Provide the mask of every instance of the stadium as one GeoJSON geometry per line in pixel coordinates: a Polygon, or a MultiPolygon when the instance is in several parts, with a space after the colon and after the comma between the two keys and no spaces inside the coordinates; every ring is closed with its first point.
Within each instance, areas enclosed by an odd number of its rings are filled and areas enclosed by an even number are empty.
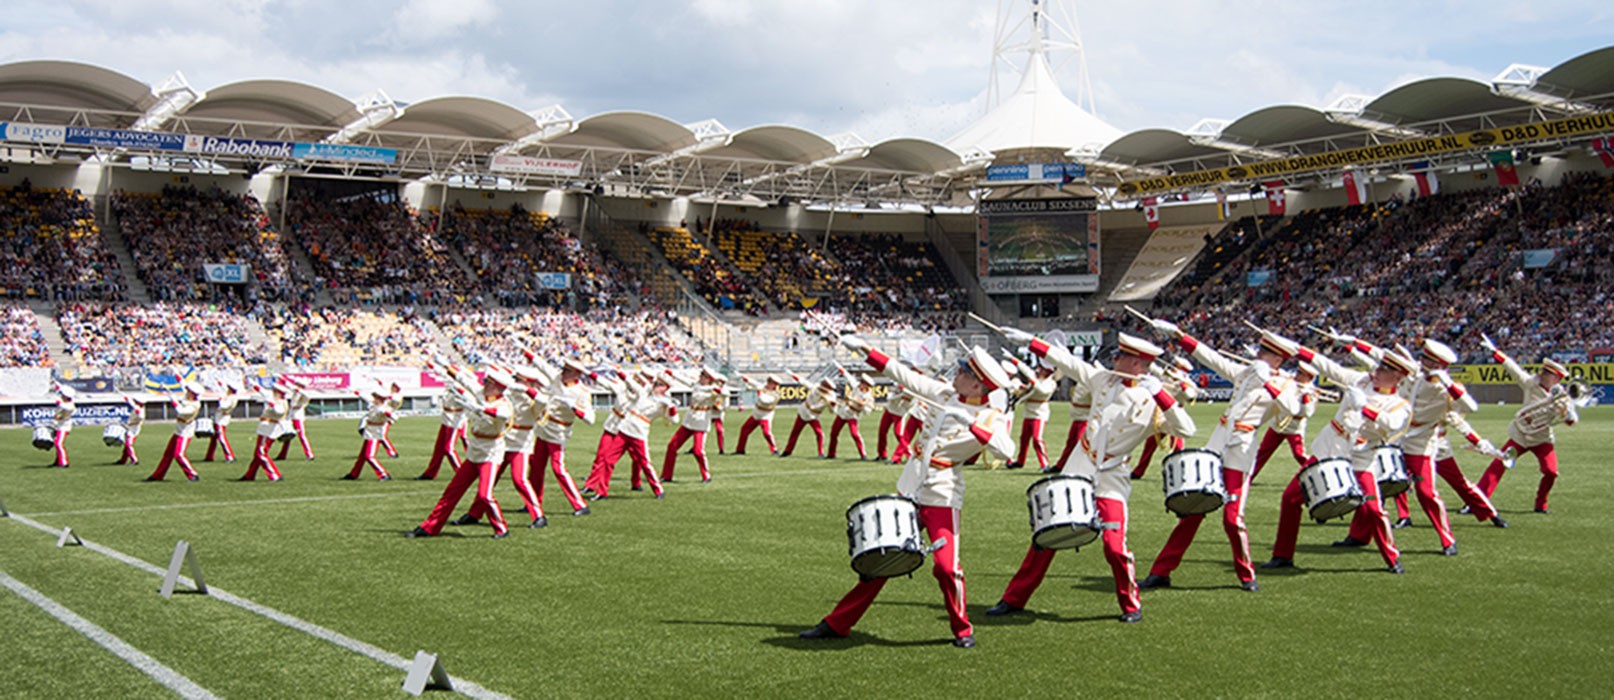
{"type": "Polygon", "coordinates": [[[1595,454],[1614,431],[1606,401],[1614,396],[1614,45],[1541,66],[1510,64],[1489,81],[1435,75],[1318,107],[1282,103],[1187,128],[1122,131],[1095,117],[1090,94],[1066,96],[1056,54],[1072,52],[1087,84],[1072,2],[999,3],[991,104],[949,139],[865,139],[776,123],[737,129],[625,109],[574,116],[455,93],[402,103],[379,91],[356,100],[297,80],[263,78],[195,89],[180,76],[153,84],[93,63],[42,59],[0,63],[0,567],[3,636],[17,697],[706,696],[860,697],[921,687],[960,693],[1198,696],[1607,694],[1609,603],[1595,495],[1614,486],[1595,454]]]}

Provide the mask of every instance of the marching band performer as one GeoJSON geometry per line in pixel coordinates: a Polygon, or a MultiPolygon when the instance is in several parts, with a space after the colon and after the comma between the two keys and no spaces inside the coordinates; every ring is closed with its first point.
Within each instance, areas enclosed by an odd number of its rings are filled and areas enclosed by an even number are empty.
{"type": "Polygon", "coordinates": [[[208,448],[203,461],[210,462],[214,461],[215,449],[221,446],[225,462],[235,462],[235,455],[228,439],[227,429],[233,417],[233,412],[242,399],[234,383],[223,383],[223,392],[217,403],[217,407],[214,416],[214,433],[209,442],[208,448]]]}
{"type": "Polygon", "coordinates": [[[138,464],[139,460],[134,447],[145,420],[145,403],[125,394],[121,395],[129,409],[129,416],[125,419],[124,426],[126,430],[122,454],[115,464],[138,464]]]}
{"type": "MultiPolygon", "coordinates": [[[[1070,426],[1067,432],[1067,438],[1059,458],[1054,464],[1044,468],[1043,473],[1062,472],[1068,464],[1071,456],[1080,443],[1090,419],[1092,399],[1090,385],[1078,382],[1073,385],[1070,397],[1070,426]]],[[[1091,365],[1102,370],[1102,363],[1095,360],[1091,365]]]]}
{"type": "MultiPolygon", "coordinates": [[[[841,343],[854,352],[864,353],[867,364],[919,397],[936,405],[917,446],[918,454],[908,462],[898,483],[898,491],[918,502],[918,517],[933,545],[944,543],[934,552],[932,572],[941,588],[954,637],[953,645],[964,648],[976,646],[966,608],[965,578],[959,563],[959,519],[964,490],[963,477],[956,465],[986,449],[1005,459],[1012,458],[1014,447],[1007,413],[989,396],[1009,383],[1008,376],[984,349],[972,348],[950,384],[916,374],[908,366],[870,347],[865,341],[850,335],[841,337],[841,343]]],[[[820,623],[798,635],[804,639],[846,637],[884,587],[886,579],[861,580],[820,623]]]]}
{"type": "Polygon", "coordinates": [[[1298,362],[1292,381],[1299,392],[1300,414],[1286,414],[1275,407],[1266,420],[1269,425],[1258,448],[1254,467],[1248,482],[1253,482],[1280,445],[1287,444],[1299,467],[1306,467],[1309,463],[1305,442],[1308,419],[1314,415],[1318,401],[1318,388],[1314,381],[1317,375],[1316,367],[1307,362],[1298,362]]]}
{"type": "Polygon", "coordinates": [[[278,381],[267,388],[260,387],[258,399],[263,404],[255,434],[254,454],[247,471],[239,480],[244,481],[254,481],[259,467],[263,468],[271,482],[279,481],[283,476],[269,453],[280,428],[280,424],[289,412],[289,403],[285,397],[285,386],[278,381]]]}
{"type": "Polygon", "coordinates": [[[189,481],[196,482],[200,477],[184,453],[195,434],[195,421],[201,410],[200,396],[203,388],[193,382],[186,382],[183,388],[183,395],[171,401],[177,417],[173,435],[168,443],[156,469],[145,481],[151,482],[163,480],[171,464],[177,463],[189,481]]]}
{"type": "Polygon", "coordinates": [[[810,427],[816,439],[818,456],[824,457],[824,435],[819,416],[825,411],[832,408],[835,403],[834,392],[836,387],[832,378],[825,376],[816,387],[797,407],[797,414],[784,451],[778,454],[781,458],[791,456],[803,427],[810,427]]]}
{"type": "Polygon", "coordinates": [[[731,395],[726,385],[728,379],[718,374],[714,385],[717,395],[717,399],[711,412],[711,428],[715,435],[719,454],[725,454],[725,428],[723,420],[728,406],[729,399],[731,395]]]}
{"type": "MultiPolygon", "coordinates": [[[[440,425],[431,457],[426,469],[416,480],[435,480],[443,463],[447,462],[452,471],[457,471],[462,463],[455,447],[455,439],[463,439],[466,422],[465,407],[460,401],[458,392],[445,390],[441,399],[441,410],[440,425]]],[[[440,364],[447,364],[446,359],[440,364]]]]}
{"type": "Polygon", "coordinates": [[[913,403],[912,397],[899,387],[893,386],[883,407],[877,435],[877,458],[881,461],[888,461],[892,459],[892,453],[887,450],[889,433],[893,443],[900,443],[902,436],[902,427],[907,413],[913,403]]]}
{"type": "Polygon", "coordinates": [[[511,404],[504,394],[515,381],[500,370],[488,369],[479,389],[474,385],[474,375],[459,373],[448,367],[439,367],[432,363],[427,369],[448,378],[452,390],[462,392],[461,402],[470,410],[466,458],[445,487],[444,493],[424,522],[405,536],[410,537],[432,537],[440,534],[452,511],[474,480],[478,488],[472,505],[483,505],[495,530],[493,537],[497,539],[508,536],[508,527],[493,492],[496,479],[496,463],[503,459],[503,435],[511,418],[511,404]]]}
{"type": "MultiPolygon", "coordinates": [[[[510,418],[504,437],[502,456],[494,476],[495,484],[508,469],[512,477],[512,482],[528,513],[532,518],[529,528],[547,527],[548,521],[542,508],[541,491],[534,488],[531,478],[531,470],[534,463],[533,453],[537,444],[537,427],[544,418],[547,401],[545,391],[549,386],[553,371],[534,355],[529,353],[528,359],[537,366],[519,366],[509,373],[519,384],[508,388],[504,395],[510,406],[510,418]]],[[[457,525],[476,524],[487,512],[488,507],[480,501],[473,504],[466,514],[453,522],[457,525]]]]}
{"type": "Polygon", "coordinates": [[[660,478],[662,482],[671,482],[679,450],[685,443],[693,439],[693,453],[704,484],[711,481],[711,477],[705,450],[705,436],[710,424],[710,417],[716,403],[721,401],[721,393],[715,386],[720,375],[703,365],[691,396],[688,409],[681,418],[680,425],[669,442],[664,458],[660,478]]]}
{"type": "Polygon", "coordinates": [[[1023,415],[1017,452],[1017,460],[1006,465],[1009,470],[1024,467],[1027,456],[1034,451],[1039,463],[1039,469],[1046,469],[1049,465],[1046,446],[1043,436],[1045,426],[1051,415],[1049,402],[1058,385],[1059,379],[1053,366],[1045,359],[1039,362],[1034,370],[1016,358],[1010,358],[1016,369],[1025,379],[1026,388],[1018,403],[1025,407],[1023,415]]]}
{"type": "MultiPolygon", "coordinates": [[[[1488,336],[1482,336],[1484,347],[1491,352],[1495,360],[1503,365],[1523,390],[1523,405],[1508,426],[1509,441],[1503,445],[1502,452],[1516,454],[1528,451],[1536,456],[1541,475],[1533,510],[1538,513],[1550,513],[1548,497],[1558,475],[1558,468],[1553,425],[1561,420],[1567,426],[1573,426],[1578,420],[1578,414],[1567,392],[1560,384],[1569,374],[1567,368],[1551,358],[1544,358],[1541,370],[1532,376],[1510,357],[1498,349],[1488,336]]],[[[1492,496],[1506,469],[1503,459],[1497,458],[1490,464],[1477,486],[1488,498],[1492,496]]]]}
{"type": "MultiPolygon", "coordinates": [[[[579,360],[569,358],[564,361],[559,375],[551,385],[547,396],[543,401],[543,416],[534,433],[537,439],[533,453],[533,465],[538,471],[537,497],[540,510],[545,489],[545,465],[553,473],[576,517],[591,514],[564,462],[564,447],[573,430],[573,424],[578,419],[592,426],[597,418],[592,405],[592,393],[580,380],[589,371],[579,360]]],[[[704,454],[698,454],[697,458],[705,473],[704,454]]]]}
{"type": "Polygon", "coordinates": [[[343,480],[357,480],[365,466],[370,466],[381,481],[391,480],[391,476],[375,457],[376,448],[384,441],[386,428],[396,419],[390,394],[379,386],[371,392],[371,402],[358,430],[362,438],[361,448],[350,472],[343,476],[343,480]]]}
{"type": "Polygon", "coordinates": [[[76,408],[74,401],[77,392],[70,387],[63,385],[57,385],[56,390],[58,397],[56,409],[53,415],[54,424],[53,429],[54,461],[52,466],[58,468],[70,468],[66,445],[66,440],[72,429],[73,425],[72,418],[76,408]]]}
{"type": "MultiPolygon", "coordinates": [[[[1186,405],[1197,399],[1198,391],[1188,377],[1187,372],[1192,371],[1192,365],[1185,358],[1177,357],[1164,370],[1160,370],[1160,364],[1151,365],[1151,372],[1162,381],[1167,391],[1180,403],[1186,405]]],[[[1163,444],[1167,445],[1166,455],[1185,449],[1185,440],[1167,434],[1157,428],[1145,441],[1137,465],[1131,472],[1131,478],[1135,480],[1144,478],[1156,450],[1163,444]]],[[[1155,423],[1158,428],[1162,425],[1158,410],[1155,423]]]]}
{"type": "MultiPolygon", "coordinates": [[[[306,412],[312,398],[308,392],[308,383],[302,379],[290,378],[293,389],[288,399],[290,406],[288,417],[292,430],[294,430],[306,460],[314,460],[314,454],[306,433],[305,426],[306,412]]],[[[285,441],[275,459],[286,459],[290,443],[285,441]]]]}
{"type": "Polygon", "coordinates": [[[665,372],[655,376],[649,389],[636,392],[630,402],[623,407],[623,415],[618,424],[620,439],[610,452],[601,455],[598,477],[591,475],[594,491],[591,501],[609,497],[609,487],[615,465],[625,453],[630,459],[632,489],[642,490],[641,478],[648,481],[656,499],[664,498],[664,492],[660,482],[651,466],[647,440],[651,426],[656,420],[675,421],[678,416],[677,406],[667,395],[673,381],[665,372]]]}
{"type": "MultiPolygon", "coordinates": [[[[782,383],[781,379],[774,375],[768,375],[756,393],[756,397],[751,408],[751,414],[742,425],[738,439],[736,455],[744,455],[749,435],[759,427],[772,455],[779,452],[772,431],[772,423],[779,401],[779,390],[782,383]]],[[[747,385],[754,386],[755,382],[748,377],[744,379],[747,385]]]]}
{"type": "MultiPolygon", "coordinates": [[[[1383,351],[1371,373],[1348,368],[1301,345],[1298,357],[1318,368],[1319,376],[1342,388],[1341,402],[1330,424],[1311,442],[1312,463],[1323,459],[1344,458],[1351,461],[1354,474],[1363,495],[1362,509],[1366,509],[1373,536],[1390,573],[1399,574],[1404,571],[1380,497],[1372,466],[1374,448],[1394,443],[1408,428],[1412,405],[1398,392],[1402,381],[1417,370],[1416,361],[1392,351],[1383,351]]],[[[1292,568],[1300,523],[1305,505],[1297,472],[1282,494],[1279,526],[1273,549],[1273,556],[1262,568],[1292,568]]]]}
{"type": "Polygon", "coordinates": [[[873,405],[872,389],[873,381],[868,374],[859,374],[855,380],[848,382],[843,399],[837,402],[834,408],[835,417],[830,433],[829,447],[825,457],[832,459],[836,457],[839,435],[842,428],[846,427],[858,451],[860,459],[867,460],[867,455],[863,440],[860,434],[858,421],[860,416],[871,409],[873,405]]]}
{"type": "MultiPolygon", "coordinates": [[[[1222,509],[1224,530],[1232,548],[1235,574],[1243,591],[1260,591],[1251,559],[1244,515],[1248,475],[1253,468],[1257,446],[1254,436],[1262,421],[1273,406],[1290,415],[1300,412],[1298,393],[1279,371],[1280,367],[1298,351],[1297,344],[1270,332],[1262,332],[1255,359],[1245,364],[1233,361],[1208,345],[1185,333],[1170,321],[1156,320],[1152,324],[1155,330],[1171,337],[1200,364],[1231,380],[1234,385],[1229,403],[1205,448],[1222,456],[1222,474],[1229,499],[1222,509]]],[[[1204,515],[1193,515],[1180,518],[1140,587],[1144,589],[1170,587],[1170,574],[1180,565],[1198,530],[1204,515]]]]}
{"type": "MultiPolygon", "coordinates": [[[[404,401],[401,387],[396,381],[390,384],[388,393],[384,396],[389,408],[394,414],[402,408],[404,401]]],[[[390,439],[390,430],[392,426],[392,421],[388,421],[383,428],[380,443],[385,449],[390,459],[397,459],[399,455],[390,439]]]]}
{"type": "MultiPolygon", "coordinates": [[[[1192,436],[1196,429],[1191,417],[1147,370],[1163,350],[1149,341],[1121,333],[1114,372],[1084,361],[1065,350],[1017,329],[1002,329],[1010,342],[1028,343],[1032,353],[1048,359],[1058,371],[1089,387],[1095,410],[1081,439],[1080,450],[1062,472],[1093,479],[1097,513],[1105,528],[1101,537],[1106,560],[1111,568],[1123,624],[1142,620],[1132,554],[1126,545],[1127,501],[1133,484],[1126,466],[1132,452],[1151,430],[1155,410],[1163,411],[1168,431],[1179,438],[1192,436]]],[[[986,612],[993,617],[1022,611],[1046,575],[1057,551],[1040,549],[1033,543],[998,603],[986,612]]]]}
{"type": "Polygon", "coordinates": [[[602,499],[601,490],[608,491],[611,472],[624,451],[620,431],[620,421],[626,416],[630,404],[644,391],[638,373],[627,374],[617,371],[601,372],[595,379],[596,383],[606,388],[613,395],[611,409],[601,423],[602,433],[597,445],[594,459],[581,493],[590,501],[602,499]],[[609,457],[611,467],[606,466],[609,457]]]}

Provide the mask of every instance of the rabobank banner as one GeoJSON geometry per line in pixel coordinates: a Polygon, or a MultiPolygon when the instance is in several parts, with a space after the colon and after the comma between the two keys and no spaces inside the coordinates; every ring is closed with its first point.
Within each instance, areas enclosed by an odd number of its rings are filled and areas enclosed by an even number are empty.
{"type": "Polygon", "coordinates": [[[293,157],[293,143],[287,142],[194,135],[186,135],[184,140],[183,150],[191,153],[258,158],[269,160],[285,160],[293,157]]]}
{"type": "Polygon", "coordinates": [[[293,145],[292,156],[304,160],[320,160],[380,164],[394,164],[397,159],[397,150],[391,148],[322,143],[297,143],[293,145]]]}

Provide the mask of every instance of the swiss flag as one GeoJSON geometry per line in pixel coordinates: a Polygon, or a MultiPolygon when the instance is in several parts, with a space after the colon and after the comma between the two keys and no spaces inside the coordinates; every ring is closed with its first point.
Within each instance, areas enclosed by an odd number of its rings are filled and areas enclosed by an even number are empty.
{"type": "Polygon", "coordinates": [[[1269,215],[1281,216],[1286,214],[1286,195],[1283,180],[1263,183],[1266,193],[1269,211],[1269,215]]]}
{"type": "Polygon", "coordinates": [[[1159,212],[1158,199],[1155,197],[1146,197],[1142,201],[1144,216],[1150,230],[1154,230],[1158,228],[1159,224],[1159,212]]]}
{"type": "Polygon", "coordinates": [[[1614,168],[1614,140],[1607,138],[1600,138],[1592,141],[1591,147],[1601,160],[1605,168],[1614,168]]]}
{"type": "Polygon", "coordinates": [[[1366,200],[1365,181],[1359,178],[1356,172],[1351,169],[1346,169],[1343,174],[1343,184],[1347,194],[1348,204],[1352,206],[1360,205],[1366,200]]]}

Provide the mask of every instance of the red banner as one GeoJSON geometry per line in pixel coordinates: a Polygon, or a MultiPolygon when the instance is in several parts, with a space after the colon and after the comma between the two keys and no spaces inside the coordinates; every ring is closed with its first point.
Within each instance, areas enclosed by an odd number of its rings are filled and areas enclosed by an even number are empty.
{"type": "Polygon", "coordinates": [[[306,383],[306,389],[310,391],[340,391],[347,390],[351,386],[350,375],[346,373],[288,373],[281,376],[289,377],[306,383]]]}
{"type": "Polygon", "coordinates": [[[434,373],[428,372],[421,372],[419,376],[419,386],[424,389],[443,388],[445,385],[442,380],[437,377],[434,373]]]}

